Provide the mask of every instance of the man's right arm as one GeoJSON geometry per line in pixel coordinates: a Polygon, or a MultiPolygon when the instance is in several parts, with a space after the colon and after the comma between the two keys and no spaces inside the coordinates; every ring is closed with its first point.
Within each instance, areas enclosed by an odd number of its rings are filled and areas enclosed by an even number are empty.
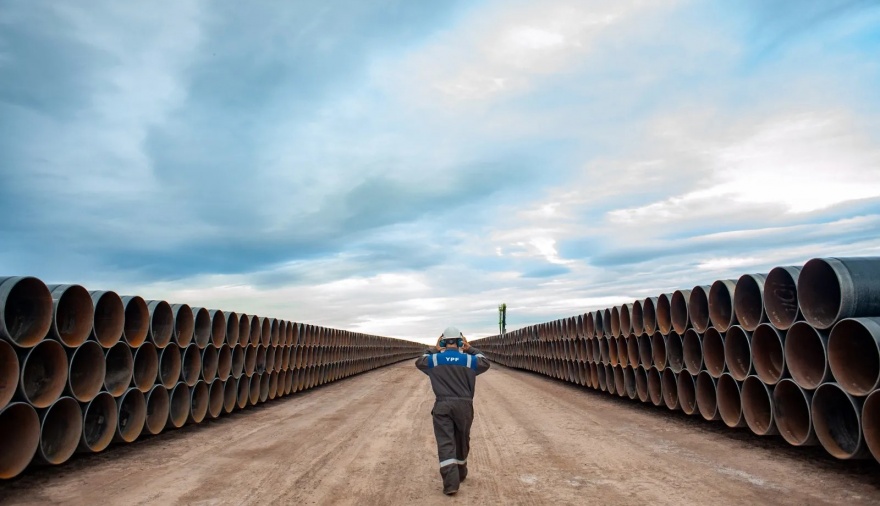
{"type": "Polygon", "coordinates": [[[429,361],[432,354],[430,350],[416,360],[415,365],[418,369],[427,374],[427,371],[429,367],[429,361]]]}

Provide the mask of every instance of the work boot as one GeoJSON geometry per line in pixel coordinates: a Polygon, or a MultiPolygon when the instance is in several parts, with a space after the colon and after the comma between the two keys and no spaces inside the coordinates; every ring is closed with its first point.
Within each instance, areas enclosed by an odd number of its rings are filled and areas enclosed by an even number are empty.
{"type": "Polygon", "coordinates": [[[466,466],[467,465],[459,465],[458,468],[459,474],[459,478],[460,482],[466,481],[465,480],[468,474],[468,470],[466,466]]]}

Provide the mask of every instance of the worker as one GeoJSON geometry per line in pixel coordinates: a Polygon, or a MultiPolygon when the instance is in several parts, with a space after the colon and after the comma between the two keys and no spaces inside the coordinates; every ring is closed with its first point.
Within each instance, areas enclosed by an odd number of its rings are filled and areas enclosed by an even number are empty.
{"type": "Polygon", "coordinates": [[[476,376],[488,370],[490,366],[488,359],[476,349],[470,346],[467,340],[456,327],[448,327],[439,339],[435,350],[431,350],[416,361],[416,367],[429,376],[436,399],[432,412],[434,431],[438,449],[439,462],[444,494],[453,495],[458,491],[460,484],[468,476],[467,461],[470,442],[470,432],[474,415],[473,404],[476,376]]]}

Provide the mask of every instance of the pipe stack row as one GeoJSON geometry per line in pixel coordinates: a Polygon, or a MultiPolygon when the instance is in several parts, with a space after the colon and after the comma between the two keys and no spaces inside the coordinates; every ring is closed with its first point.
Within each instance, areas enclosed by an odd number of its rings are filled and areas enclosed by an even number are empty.
{"type": "Polygon", "coordinates": [[[759,436],[779,435],[793,446],[820,445],[838,459],[880,458],[880,258],[816,258],[801,266],[776,267],[766,274],[747,274],[735,279],[725,279],[525,328],[474,342],[490,359],[507,366],[529,370],[608,393],[723,423],[732,428],[747,428],[759,436]]]}
{"type": "Polygon", "coordinates": [[[102,452],[114,442],[130,443],[141,437],[194,424],[356,374],[417,356],[425,350],[422,344],[234,312],[207,309],[132,296],[120,296],[112,291],[88,291],[80,285],[47,285],[35,277],[0,277],[0,480],[15,477],[32,464],[61,465],[77,452],[102,452]]]}

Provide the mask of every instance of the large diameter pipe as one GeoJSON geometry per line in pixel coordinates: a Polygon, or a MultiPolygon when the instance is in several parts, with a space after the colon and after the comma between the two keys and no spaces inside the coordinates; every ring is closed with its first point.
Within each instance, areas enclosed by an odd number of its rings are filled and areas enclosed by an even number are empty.
{"type": "Polygon", "coordinates": [[[630,314],[631,325],[633,333],[638,336],[644,332],[644,315],[642,302],[641,300],[637,300],[632,303],[630,314]]]}
{"type": "Polygon", "coordinates": [[[195,307],[191,309],[193,313],[194,317],[193,340],[200,349],[204,349],[208,344],[212,342],[212,321],[211,316],[206,308],[195,307]]]}
{"type": "Polygon", "coordinates": [[[732,280],[717,280],[711,286],[709,293],[709,314],[712,325],[720,332],[727,332],[728,329],[737,323],[734,307],[734,303],[736,282],[732,280]]]}
{"type": "Polygon", "coordinates": [[[696,380],[696,386],[697,406],[702,417],[708,421],[718,420],[721,416],[718,408],[716,384],[716,379],[706,371],[701,371],[696,380]]]}
{"type": "Polygon", "coordinates": [[[76,450],[79,443],[83,428],[82,410],[76,400],[70,397],[61,397],[47,408],[39,411],[40,421],[40,442],[36,456],[39,460],[52,465],[62,464],[70,458],[76,450]]]}
{"type": "Polygon", "coordinates": [[[30,348],[42,341],[49,331],[52,324],[53,304],[51,293],[45,284],[39,279],[32,277],[0,277],[0,337],[9,341],[19,348],[30,348]]]}
{"type": "Polygon", "coordinates": [[[628,363],[634,367],[638,366],[640,363],[640,356],[639,341],[638,337],[634,334],[630,334],[626,339],[626,346],[628,359],[628,363]]]}
{"type": "Polygon", "coordinates": [[[260,387],[259,402],[264,403],[268,398],[270,387],[270,379],[271,381],[270,373],[266,372],[262,372],[260,383],[260,387]]]}
{"type": "Polygon", "coordinates": [[[659,371],[656,367],[652,367],[646,371],[648,392],[649,398],[652,404],[659,407],[664,404],[663,388],[661,375],[659,371]]]}
{"type": "Polygon", "coordinates": [[[253,346],[257,346],[261,344],[262,331],[262,327],[259,316],[252,315],[250,321],[250,330],[249,343],[253,346]]]}
{"type": "Polygon", "coordinates": [[[691,322],[688,309],[688,304],[692,291],[690,290],[676,290],[673,294],[670,303],[671,318],[673,330],[678,334],[682,334],[691,326],[691,322]]]}
{"type": "Polygon", "coordinates": [[[229,346],[233,347],[239,343],[239,333],[240,323],[238,314],[234,312],[222,312],[226,322],[226,341],[229,346]]]}
{"type": "Polygon", "coordinates": [[[125,393],[129,386],[132,380],[134,363],[130,347],[125,342],[119,342],[106,351],[105,357],[106,369],[104,380],[104,388],[115,397],[119,397],[125,393]]]}
{"type": "Polygon", "coordinates": [[[643,330],[647,335],[652,335],[657,331],[656,314],[656,305],[658,301],[658,297],[648,297],[642,302],[643,330]]]}
{"type": "Polygon", "coordinates": [[[232,358],[230,374],[236,379],[240,378],[244,372],[245,358],[245,348],[239,345],[236,345],[231,349],[232,353],[232,358]]]}
{"type": "Polygon", "coordinates": [[[651,335],[646,334],[641,334],[638,339],[638,343],[639,359],[641,363],[645,368],[649,368],[653,363],[653,351],[651,335]]]}
{"type": "Polygon", "coordinates": [[[191,389],[187,384],[181,381],[176,384],[170,391],[170,407],[168,421],[165,427],[172,428],[179,428],[183,426],[189,416],[191,403],[190,396],[191,389]]]}
{"type": "Polygon", "coordinates": [[[170,397],[169,392],[163,385],[156,385],[145,394],[146,408],[146,417],[143,432],[154,435],[161,433],[165,427],[169,418],[170,408],[170,397]]]}
{"type": "Polygon", "coordinates": [[[248,403],[251,407],[257,404],[259,400],[261,387],[261,375],[257,374],[252,374],[254,375],[248,377],[249,385],[249,390],[248,403]]]}
{"type": "Polygon", "coordinates": [[[657,327],[660,333],[665,335],[669,333],[672,329],[671,300],[673,294],[662,294],[658,297],[655,309],[656,313],[656,321],[657,327]]]}
{"type": "Polygon", "coordinates": [[[143,392],[135,388],[129,388],[124,394],[117,399],[117,426],[115,440],[128,443],[135,441],[142,432],[146,421],[147,409],[146,400],[143,392]]]}
{"type": "Polygon", "coordinates": [[[184,348],[190,345],[193,341],[195,325],[195,316],[190,306],[186,304],[175,304],[171,306],[174,317],[174,323],[172,339],[179,347],[184,348]]]}
{"type": "Polygon", "coordinates": [[[637,388],[635,372],[634,368],[632,366],[628,366],[623,369],[624,389],[627,396],[631,399],[636,399],[638,395],[637,388]]]}
{"type": "Polygon", "coordinates": [[[133,369],[131,385],[145,393],[145,394],[151,390],[159,377],[159,356],[155,347],[152,343],[146,342],[138,348],[134,350],[133,363],[133,369]]]}
{"type": "Polygon", "coordinates": [[[695,329],[691,328],[686,331],[684,335],[682,344],[684,365],[688,372],[695,377],[703,368],[703,361],[702,338],[700,334],[695,329]]]}
{"type": "Polygon", "coordinates": [[[747,274],[740,277],[736,284],[734,295],[734,310],[736,318],[740,325],[747,331],[755,331],[760,324],[768,321],[764,309],[764,287],[766,283],[766,274],[747,274]]]}
{"type": "Polygon", "coordinates": [[[208,312],[211,319],[211,341],[214,346],[220,348],[224,343],[228,344],[226,335],[227,329],[227,324],[225,314],[223,311],[217,310],[209,310],[208,312]]]}
{"type": "Polygon", "coordinates": [[[677,375],[677,394],[678,402],[683,412],[689,415],[693,415],[697,413],[696,394],[696,384],[693,376],[687,371],[683,371],[677,375]]]}
{"type": "Polygon", "coordinates": [[[239,314],[239,339],[238,344],[243,347],[248,346],[250,339],[250,327],[251,317],[245,314],[239,314]]]}
{"type": "Polygon", "coordinates": [[[269,376],[268,399],[275,399],[278,390],[279,376],[277,372],[266,372],[269,376]]]}
{"type": "Polygon", "coordinates": [[[826,331],[819,330],[813,327],[806,322],[801,321],[793,324],[787,331],[784,344],[784,352],[785,362],[792,378],[801,387],[810,390],[814,390],[824,383],[831,380],[831,371],[828,358],[828,335],[826,331]]]}
{"type": "Polygon", "coordinates": [[[6,341],[0,340],[0,411],[11,402],[15,395],[20,373],[20,366],[18,358],[13,346],[6,341]]]}
{"type": "Polygon", "coordinates": [[[818,439],[815,433],[811,411],[812,393],[802,388],[792,379],[785,378],[775,385],[772,393],[776,425],[780,435],[790,444],[794,446],[808,446],[818,444],[818,439]]]}
{"type": "Polygon", "coordinates": [[[85,342],[91,333],[94,322],[94,308],[90,294],[85,288],[79,285],[50,285],[49,288],[53,302],[52,322],[49,333],[49,337],[57,340],[67,347],[76,348],[85,342]]]}
{"type": "Polygon", "coordinates": [[[138,296],[123,296],[122,300],[124,308],[124,316],[123,339],[133,348],[138,348],[145,342],[149,334],[150,320],[150,316],[149,309],[145,300],[138,296]]]}
{"type": "Polygon", "coordinates": [[[698,285],[691,290],[687,306],[689,317],[694,329],[700,334],[704,334],[710,325],[709,305],[708,298],[711,287],[707,286],[698,285]]]}
{"type": "Polygon", "coordinates": [[[230,377],[232,369],[232,350],[227,344],[223,343],[218,350],[218,362],[217,375],[221,380],[225,381],[230,377]]]}
{"type": "Polygon", "coordinates": [[[237,400],[237,391],[238,381],[233,378],[228,378],[224,383],[224,392],[223,411],[227,414],[232,413],[236,406],[237,400]]]}
{"type": "Polygon", "coordinates": [[[666,342],[664,336],[658,331],[653,334],[651,344],[653,358],[652,358],[654,366],[661,370],[666,368],[667,362],[666,342]]]}
{"type": "Polygon", "coordinates": [[[30,404],[22,402],[17,402],[0,409],[0,446],[3,450],[0,454],[0,479],[10,479],[20,474],[26,468],[33,458],[40,443],[40,420],[38,414],[30,404]]]}
{"type": "Polygon", "coordinates": [[[598,389],[602,391],[607,391],[608,389],[607,382],[608,380],[606,372],[605,366],[601,364],[597,366],[597,377],[598,389]]]}
{"type": "Polygon", "coordinates": [[[880,387],[880,317],[868,318],[861,317],[842,320],[833,327],[828,342],[828,359],[831,371],[839,386],[852,395],[864,397],[880,387]]]}
{"type": "Polygon", "coordinates": [[[784,351],[784,334],[769,323],[762,323],[755,330],[752,336],[751,345],[755,372],[762,381],[768,385],[775,385],[780,380],[787,375],[784,351]]]}
{"type": "Polygon", "coordinates": [[[863,399],[854,397],[849,394],[836,383],[825,383],[815,390],[811,405],[811,413],[816,434],[821,444],[829,454],[839,459],[858,459],[871,458],[863,437],[861,416],[863,404],[863,399]]]}
{"type": "Polygon", "coordinates": [[[610,311],[610,322],[611,336],[616,337],[621,336],[620,315],[620,310],[617,306],[613,306],[610,311]]]}
{"type": "Polygon", "coordinates": [[[246,376],[241,376],[235,380],[236,382],[237,396],[236,405],[238,409],[244,409],[248,404],[250,393],[250,379],[246,376]]]}
{"type": "Polygon", "coordinates": [[[876,460],[880,463],[880,390],[877,390],[866,398],[863,406],[862,413],[863,434],[865,442],[869,450],[876,460]]]}
{"type": "Polygon", "coordinates": [[[746,426],[746,421],[743,415],[742,401],[740,390],[740,383],[729,373],[725,373],[718,379],[716,387],[717,405],[722,420],[728,427],[737,428],[746,426]]]}
{"type": "Polygon", "coordinates": [[[847,318],[880,315],[880,257],[866,257],[862,258],[818,258],[807,261],[800,274],[797,286],[799,305],[805,319],[816,328],[823,329],[831,328],[838,321],[847,318]]]}
{"type": "Polygon", "coordinates": [[[677,374],[669,368],[663,370],[661,378],[663,400],[667,408],[671,410],[676,410],[680,409],[680,405],[678,397],[677,374]]]}
{"type": "Polygon", "coordinates": [[[206,382],[200,380],[195,384],[191,390],[191,401],[188,422],[197,424],[202,422],[206,417],[208,410],[210,397],[209,396],[209,390],[206,382]]]}
{"type": "Polygon", "coordinates": [[[112,348],[121,340],[124,329],[125,309],[121,297],[113,291],[90,291],[94,309],[94,317],[91,337],[106,349],[112,348]]]}
{"type": "Polygon", "coordinates": [[[763,294],[764,298],[764,311],[770,323],[779,330],[787,330],[797,321],[801,318],[797,292],[797,284],[801,270],[800,267],[789,266],[785,267],[776,267],[767,274],[764,284],[763,294]]]}
{"type": "Polygon", "coordinates": [[[18,393],[21,399],[31,404],[36,408],[47,408],[55,402],[62,394],[66,386],[69,363],[64,348],[59,342],[51,340],[45,340],[29,349],[19,350],[19,361],[21,365],[18,393]]]}
{"type": "Polygon", "coordinates": [[[632,322],[631,318],[632,304],[624,303],[619,308],[619,319],[620,335],[624,336],[628,336],[633,330],[632,322]]]}
{"type": "Polygon", "coordinates": [[[80,402],[89,402],[100,392],[104,382],[106,371],[106,367],[103,348],[96,341],[86,341],[74,350],[68,350],[68,357],[69,365],[65,392],[80,402]]]}
{"type": "Polygon", "coordinates": [[[175,346],[171,346],[160,350],[158,380],[166,389],[170,389],[174,387],[179,380],[181,375],[182,363],[180,350],[175,346]]]}
{"type": "Polygon", "coordinates": [[[775,412],[773,398],[773,387],[766,384],[757,376],[749,376],[743,383],[741,389],[742,410],[746,423],[752,432],[760,436],[778,434],[775,419],[775,412]]]}
{"type": "Polygon", "coordinates": [[[212,381],[209,387],[208,416],[213,419],[217,418],[222,414],[225,400],[225,386],[223,381],[218,378],[212,381]]]}
{"type": "Polygon", "coordinates": [[[117,405],[115,399],[107,392],[101,392],[83,406],[82,430],[79,442],[78,449],[85,452],[100,452],[107,448],[112,441],[116,431],[117,423],[117,405]]]}
{"type": "Polygon", "coordinates": [[[148,307],[150,314],[149,339],[157,348],[163,349],[169,345],[174,331],[174,316],[170,305],[164,301],[148,301],[148,307]]]}
{"type": "Polygon", "coordinates": [[[191,343],[190,345],[180,350],[181,356],[181,372],[180,379],[192,388],[197,383],[202,372],[202,364],[200,351],[195,343],[191,343]]]}
{"type": "Polygon", "coordinates": [[[667,337],[666,344],[667,362],[669,367],[676,375],[684,369],[684,362],[682,337],[676,332],[672,330],[667,337]]]}
{"type": "Polygon", "coordinates": [[[635,376],[636,392],[638,397],[641,402],[645,403],[649,401],[648,383],[647,376],[647,370],[642,366],[638,366],[635,370],[635,376]]]}
{"type": "Polygon", "coordinates": [[[272,344],[272,319],[267,317],[260,317],[259,321],[261,330],[261,338],[260,342],[263,346],[268,347],[272,344]]]}
{"type": "Polygon", "coordinates": [[[219,364],[218,350],[212,344],[208,344],[202,351],[202,355],[201,359],[202,367],[201,375],[202,379],[208,383],[212,382],[217,375],[219,364]]]}
{"type": "Polygon", "coordinates": [[[724,342],[724,349],[725,363],[730,374],[738,381],[742,381],[753,372],[753,367],[751,341],[751,333],[736,325],[728,329],[724,342]]]}

